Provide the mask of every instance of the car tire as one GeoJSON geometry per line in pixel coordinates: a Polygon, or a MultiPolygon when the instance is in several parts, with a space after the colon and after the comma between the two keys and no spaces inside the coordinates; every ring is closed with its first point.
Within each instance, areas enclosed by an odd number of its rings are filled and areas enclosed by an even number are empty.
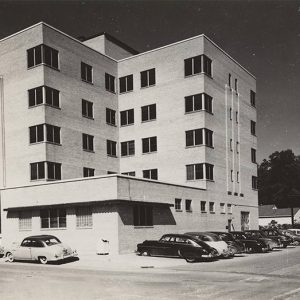
{"type": "Polygon", "coordinates": [[[42,256],[38,258],[39,263],[43,264],[47,264],[48,262],[47,258],[44,256],[42,256]]]}
{"type": "Polygon", "coordinates": [[[287,248],[287,245],[283,245],[283,248],[287,248]]]}
{"type": "Polygon", "coordinates": [[[7,252],[9,253],[6,253],[6,261],[10,262],[10,263],[14,261],[14,258],[12,253],[11,252],[7,252]]]}
{"type": "Polygon", "coordinates": [[[193,263],[197,261],[198,260],[194,257],[186,256],[183,258],[187,261],[185,262],[192,263],[193,263]]]}

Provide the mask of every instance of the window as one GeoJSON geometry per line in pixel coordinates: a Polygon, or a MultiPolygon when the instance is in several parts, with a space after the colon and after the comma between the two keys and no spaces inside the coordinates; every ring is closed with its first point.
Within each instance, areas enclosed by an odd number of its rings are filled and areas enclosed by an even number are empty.
{"type": "Polygon", "coordinates": [[[137,204],[133,206],[133,225],[136,226],[153,226],[153,207],[149,205],[139,205],[137,204]]]}
{"type": "Polygon", "coordinates": [[[32,228],[32,212],[30,211],[22,211],[20,212],[19,213],[19,230],[31,230],[32,228]]]}
{"type": "Polygon", "coordinates": [[[201,128],[203,129],[198,129],[194,130],[186,131],[186,145],[187,147],[201,145],[206,145],[212,147],[213,145],[213,132],[205,128],[201,128]]]}
{"type": "Polygon", "coordinates": [[[41,227],[42,228],[66,228],[66,210],[64,209],[59,209],[53,208],[55,209],[43,209],[40,211],[41,227]]]}
{"type": "Polygon", "coordinates": [[[154,180],[158,180],[158,170],[156,169],[149,169],[147,170],[143,170],[143,178],[153,179],[154,180]]]}
{"type": "Polygon", "coordinates": [[[107,155],[116,157],[116,145],[117,143],[115,141],[107,140],[107,155]]]}
{"type": "Polygon", "coordinates": [[[185,111],[186,113],[204,110],[210,113],[212,113],[212,97],[204,93],[200,94],[197,94],[185,97],[185,111]]]}
{"type": "Polygon", "coordinates": [[[83,133],[82,136],[83,150],[88,151],[94,151],[94,136],[83,133]]]}
{"type": "Polygon", "coordinates": [[[121,111],[120,113],[121,125],[122,126],[131,125],[129,124],[134,124],[134,109],[130,109],[130,110],[121,111]]]}
{"type": "Polygon", "coordinates": [[[209,211],[210,213],[214,213],[215,211],[215,203],[213,202],[209,202],[209,211]]]}
{"type": "Polygon", "coordinates": [[[257,190],[258,188],[258,181],[256,176],[252,176],[252,189],[257,190]]]}
{"type": "Polygon", "coordinates": [[[235,115],[236,119],[236,123],[238,123],[238,111],[236,111],[235,115]]]}
{"type": "Polygon", "coordinates": [[[117,172],[113,171],[107,171],[107,174],[117,174],[117,172]]]}
{"type": "Polygon", "coordinates": [[[133,75],[129,75],[127,76],[126,76],[119,78],[119,85],[120,93],[123,93],[128,92],[133,90],[133,75]]]}
{"type": "Polygon", "coordinates": [[[133,139],[132,141],[128,141],[124,142],[121,143],[121,156],[125,156],[134,155],[135,153],[135,142],[133,139]]]}
{"type": "Polygon", "coordinates": [[[228,79],[228,85],[231,89],[231,75],[229,72],[228,79]]]}
{"type": "Polygon", "coordinates": [[[232,139],[230,139],[230,151],[233,151],[232,143],[232,139]]]}
{"type": "Polygon", "coordinates": [[[142,122],[154,120],[156,119],[156,104],[151,104],[153,105],[149,105],[141,107],[142,122]]]}
{"type": "Polygon", "coordinates": [[[213,165],[205,163],[200,163],[202,164],[198,164],[186,165],[187,179],[187,180],[191,180],[204,179],[213,180],[213,165]]]}
{"type": "Polygon", "coordinates": [[[92,211],[92,207],[88,206],[84,207],[80,207],[76,208],[76,227],[79,228],[91,228],[93,225],[92,211]]]}
{"type": "Polygon", "coordinates": [[[185,202],[185,208],[187,212],[192,212],[192,200],[186,199],[185,202]]]}
{"type": "Polygon", "coordinates": [[[237,93],[238,89],[238,81],[239,80],[235,79],[235,90],[237,93]]]}
{"type": "Polygon", "coordinates": [[[42,179],[53,180],[60,180],[61,178],[61,165],[60,163],[46,162],[45,161],[41,162],[31,163],[30,166],[31,180],[38,180],[42,179]]]}
{"type": "Polygon", "coordinates": [[[237,171],[237,183],[239,183],[239,171],[237,171]]]}
{"type": "Polygon", "coordinates": [[[155,85],[156,81],[155,74],[155,68],[147,70],[141,72],[141,88],[146,87],[152,86],[155,85]]]}
{"type": "Polygon", "coordinates": [[[182,209],[182,199],[176,198],[175,201],[175,210],[177,211],[181,211],[182,209]]]}
{"type": "Polygon", "coordinates": [[[200,204],[200,208],[202,213],[205,213],[206,211],[206,201],[201,201],[200,204]]]}
{"type": "Polygon", "coordinates": [[[36,105],[45,104],[56,108],[60,108],[59,101],[59,91],[55,89],[45,86],[42,86],[28,90],[29,107],[38,106],[36,105]]]}
{"type": "Polygon", "coordinates": [[[106,108],[106,122],[107,124],[115,126],[116,125],[116,121],[115,114],[116,116],[116,111],[108,108],[106,108]]]}
{"type": "Polygon", "coordinates": [[[232,205],[231,204],[227,204],[227,210],[228,214],[232,214],[232,205]]]}
{"type": "Polygon", "coordinates": [[[229,117],[231,121],[232,119],[232,108],[230,106],[229,113],[229,117]]]}
{"type": "Polygon", "coordinates": [[[233,170],[231,170],[231,182],[233,182],[233,170]]]}
{"type": "Polygon", "coordinates": [[[225,203],[220,203],[220,210],[221,214],[225,214],[225,203]]]}
{"type": "Polygon", "coordinates": [[[256,163],[256,149],[251,148],[251,159],[252,163],[256,163]]]}
{"type": "Polygon", "coordinates": [[[95,169],[91,168],[83,167],[83,177],[93,177],[94,175],[95,169]]]}
{"type": "Polygon", "coordinates": [[[50,180],[60,180],[61,178],[61,164],[59,163],[47,162],[47,166],[48,178],[50,180]]]}
{"type": "Polygon", "coordinates": [[[204,73],[210,76],[212,75],[212,70],[211,66],[212,62],[206,55],[200,55],[198,56],[197,56],[190,58],[184,60],[185,68],[185,76],[195,75],[200,73],[204,73]]]}
{"type": "Polygon", "coordinates": [[[29,131],[30,141],[31,145],[33,143],[42,142],[44,141],[53,143],[60,144],[60,127],[55,126],[47,124],[42,124],[38,125],[29,127],[29,131]]]}
{"type": "Polygon", "coordinates": [[[85,63],[81,62],[81,79],[86,82],[91,83],[93,82],[93,71],[92,66],[89,65],[85,63]]]}
{"type": "Polygon", "coordinates": [[[254,91],[250,90],[250,100],[251,106],[256,107],[256,93],[254,91]]]}
{"type": "Polygon", "coordinates": [[[89,101],[82,99],[82,116],[93,119],[93,103],[89,101]]]}
{"type": "Polygon", "coordinates": [[[44,45],[40,45],[33,48],[27,50],[27,54],[28,68],[38,65],[43,63],[44,64],[52,67],[56,69],[58,69],[58,51],[48,46],[44,45]]]}
{"type": "Polygon", "coordinates": [[[256,134],[256,122],[255,122],[251,120],[251,125],[250,123],[251,129],[251,134],[255,136],[256,134]]]}
{"type": "Polygon", "coordinates": [[[239,151],[239,142],[237,140],[236,145],[236,152],[238,155],[239,151]]]}
{"type": "Polygon", "coordinates": [[[121,173],[122,175],[133,176],[133,177],[137,175],[136,174],[135,171],[131,171],[129,172],[125,172],[121,173]]]}
{"type": "Polygon", "coordinates": [[[107,73],[105,73],[105,86],[106,90],[110,92],[115,93],[115,77],[107,73]]]}
{"type": "Polygon", "coordinates": [[[147,138],[143,138],[142,141],[142,152],[145,153],[156,152],[157,150],[157,137],[151,137],[147,138]]]}

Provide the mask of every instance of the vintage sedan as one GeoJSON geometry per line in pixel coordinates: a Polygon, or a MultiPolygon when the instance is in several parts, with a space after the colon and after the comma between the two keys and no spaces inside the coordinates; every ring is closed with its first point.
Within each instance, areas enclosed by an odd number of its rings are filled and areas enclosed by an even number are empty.
{"type": "Polygon", "coordinates": [[[259,230],[245,230],[244,233],[248,239],[255,239],[263,242],[266,243],[267,246],[269,251],[271,251],[275,248],[279,247],[280,245],[280,243],[278,241],[271,238],[269,238],[262,234],[263,233],[259,230]]]}
{"type": "Polygon", "coordinates": [[[279,247],[285,248],[294,241],[290,238],[291,237],[285,236],[280,233],[275,229],[262,229],[261,231],[264,236],[270,238],[274,239],[275,240],[279,243],[279,247]]]}
{"type": "Polygon", "coordinates": [[[231,234],[234,238],[237,241],[243,244],[245,249],[245,252],[264,252],[268,251],[268,246],[264,241],[257,239],[256,239],[253,237],[249,238],[245,235],[243,231],[232,231],[231,234]]]}
{"type": "Polygon", "coordinates": [[[38,235],[34,236],[30,236],[26,238],[19,244],[14,244],[9,248],[5,250],[5,256],[8,262],[12,262],[15,260],[38,261],[43,264],[45,264],[50,261],[57,261],[73,257],[78,257],[77,252],[61,242],[57,237],[50,235],[38,235]]]}
{"type": "Polygon", "coordinates": [[[181,234],[166,234],[161,237],[159,241],[153,240],[147,240],[137,245],[137,254],[141,255],[145,254],[149,256],[179,257],[183,258],[188,262],[194,262],[204,257],[208,257],[212,258],[217,256],[217,251],[211,247],[204,243],[190,236],[181,234]]]}
{"type": "Polygon", "coordinates": [[[234,251],[227,243],[223,241],[215,234],[208,232],[188,232],[184,234],[186,234],[195,238],[205,243],[218,251],[218,256],[221,257],[226,258],[233,257],[234,255],[234,251]]]}
{"type": "Polygon", "coordinates": [[[300,235],[295,234],[293,230],[292,232],[289,228],[288,230],[278,230],[279,233],[283,235],[291,238],[292,239],[292,243],[290,244],[294,245],[298,245],[296,246],[300,245],[300,235]]]}
{"type": "Polygon", "coordinates": [[[219,238],[225,242],[231,247],[235,254],[239,254],[245,252],[245,249],[244,244],[234,238],[234,237],[231,233],[225,232],[217,232],[213,231],[212,233],[217,235],[219,238]]]}

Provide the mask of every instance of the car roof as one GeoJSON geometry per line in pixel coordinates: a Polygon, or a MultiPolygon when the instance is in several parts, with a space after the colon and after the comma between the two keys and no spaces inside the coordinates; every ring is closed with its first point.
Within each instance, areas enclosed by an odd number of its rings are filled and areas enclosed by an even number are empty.
{"type": "Polygon", "coordinates": [[[189,235],[197,235],[201,236],[199,235],[206,236],[204,235],[209,236],[214,236],[217,234],[210,232],[187,232],[184,234],[189,235]]]}
{"type": "Polygon", "coordinates": [[[176,237],[181,237],[190,238],[192,237],[186,234],[175,234],[169,233],[171,234],[165,234],[161,237],[171,236],[176,237]]]}
{"type": "Polygon", "coordinates": [[[41,239],[41,240],[54,238],[57,239],[55,236],[51,235],[36,235],[34,236],[30,236],[23,239],[41,239]]]}

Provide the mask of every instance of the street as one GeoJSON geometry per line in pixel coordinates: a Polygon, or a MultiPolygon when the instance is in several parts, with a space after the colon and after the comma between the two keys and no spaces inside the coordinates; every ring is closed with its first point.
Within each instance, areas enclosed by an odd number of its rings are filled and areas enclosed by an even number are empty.
{"type": "Polygon", "coordinates": [[[141,259],[143,267],[123,269],[121,271],[101,270],[101,265],[96,264],[88,269],[76,262],[59,265],[41,265],[33,263],[23,263],[19,262],[9,263],[2,262],[0,266],[1,271],[0,280],[0,298],[4,300],[13,299],[156,299],[288,299],[300,299],[300,247],[290,247],[286,249],[275,250],[271,253],[253,254],[247,254],[231,259],[189,264],[180,259],[145,257],[136,257],[136,261],[141,259]],[[163,267],[156,267],[161,260],[163,267]]]}

